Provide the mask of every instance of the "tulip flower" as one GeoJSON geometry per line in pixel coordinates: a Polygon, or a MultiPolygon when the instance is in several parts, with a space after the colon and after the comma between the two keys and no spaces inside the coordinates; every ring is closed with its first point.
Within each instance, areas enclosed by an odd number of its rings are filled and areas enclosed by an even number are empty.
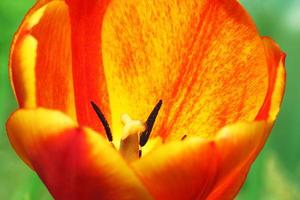
{"type": "Polygon", "coordinates": [[[37,173],[53,197],[58,200],[76,199],[139,200],[155,199],[160,200],[208,200],[233,199],[240,189],[253,162],[265,144],[280,108],[285,86],[284,54],[272,39],[260,36],[250,17],[237,0],[181,0],[176,1],[158,0],[131,0],[127,1],[113,0],[39,0],[27,14],[14,37],[10,58],[10,78],[19,107],[9,118],[7,124],[7,133],[13,147],[22,160],[37,173]]]}

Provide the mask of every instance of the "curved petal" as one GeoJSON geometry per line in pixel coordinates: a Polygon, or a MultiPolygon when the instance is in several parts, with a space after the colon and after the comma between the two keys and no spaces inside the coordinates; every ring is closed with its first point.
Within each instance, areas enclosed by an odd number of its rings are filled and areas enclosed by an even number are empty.
{"type": "Polygon", "coordinates": [[[233,199],[239,191],[246,178],[246,177],[251,166],[261,149],[267,138],[271,130],[273,123],[271,120],[270,122],[264,121],[259,122],[243,123],[238,123],[231,125],[227,126],[220,130],[215,139],[217,148],[220,155],[220,163],[218,175],[216,179],[216,183],[213,189],[207,198],[207,200],[215,200],[220,199],[229,200],[233,199]]]}
{"type": "Polygon", "coordinates": [[[267,37],[261,37],[265,48],[265,52],[267,56],[268,65],[269,67],[269,87],[267,95],[264,104],[259,113],[256,119],[260,120],[264,119],[275,120],[279,111],[281,103],[283,98],[285,87],[286,80],[285,61],[286,54],[282,52],[280,48],[271,38],[267,37]]]}
{"type": "Polygon", "coordinates": [[[215,147],[215,143],[207,139],[203,139],[198,137],[196,138],[187,139],[181,142],[171,142],[161,146],[157,149],[150,152],[146,156],[132,164],[133,168],[142,181],[156,200],[172,200],[195,199],[205,199],[211,189],[212,190],[217,173],[218,155],[215,147]]]}
{"type": "Polygon", "coordinates": [[[198,135],[207,134],[211,136],[225,125],[240,120],[250,121],[254,120],[264,101],[268,85],[268,69],[263,45],[255,26],[246,12],[236,0],[183,0],[179,1],[159,0],[130,0],[126,1],[116,0],[109,4],[103,23],[102,37],[104,66],[111,108],[114,133],[116,134],[121,132],[119,120],[121,113],[127,113],[137,119],[145,119],[159,99],[163,100],[163,106],[158,117],[153,134],[160,134],[171,139],[180,138],[185,134],[198,135]]]}
{"type": "Polygon", "coordinates": [[[272,123],[262,121],[260,122],[238,123],[224,127],[219,131],[213,139],[205,139],[197,137],[192,137],[181,142],[170,142],[151,152],[142,159],[132,164],[134,169],[149,191],[156,199],[195,199],[199,200],[203,199],[232,199],[236,195],[245,179],[251,165],[261,148],[260,144],[264,142],[270,130],[272,123]]]}
{"type": "Polygon", "coordinates": [[[109,0],[90,0],[86,1],[78,0],[66,0],[67,3],[70,9],[71,35],[72,47],[72,55],[74,84],[75,100],[77,111],[78,122],[83,125],[86,125],[94,128],[100,132],[104,132],[103,128],[100,124],[98,119],[94,111],[90,105],[90,101],[94,101],[101,109],[108,121],[111,121],[109,102],[106,84],[106,80],[104,75],[101,46],[102,41],[101,38],[101,32],[104,13],[105,13],[109,0]]]}
{"type": "Polygon", "coordinates": [[[75,120],[76,118],[73,87],[71,51],[70,30],[68,8],[64,1],[53,1],[38,1],[34,7],[29,12],[24,19],[18,31],[15,36],[11,49],[10,66],[10,75],[13,87],[20,107],[31,108],[40,106],[54,109],[58,109],[66,113],[75,120]]]}
{"type": "MultiPolygon", "coordinates": [[[[264,104],[259,113],[256,119],[260,120],[264,119],[269,121],[255,122],[254,121],[254,125],[242,125],[244,126],[248,126],[253,129],[253,135],[246,140],[252,141],[256,146],[244,161],[239,164],[234,164],[237,166],[230,173],[227,169],[223,173],[228,175],[224,176],[220,175],[217,186],[208,199],[220,199],[221,197],[227,199],[232,199],[237,193],[245,180],[251,165],[263,147],[268,137],[274,122],[279,111],[283,96],[285,87],[285,72],[284,63],[285,55],[276,44],[273,40],[269,38],[263,37],[262,39],[265,46],[265,52],[266,52],[269,69],[269,87],[267,95],[264,104]]],[[[246,127],[235,127],[237,128],[232,128],[232,132],[238,136],[241,130],[246,129],[246,127]]],[[[238,148],[231,144],[229,144],[227,149],[233,148],[233,151],[238,148]]],[[[232,163],[234,162],[224,159],[224,165],[227,166],[229,165],[225,163],[232,163]]],[[[233,153],[229,154],[225,157],[235,157],[233,153]]],[[[242,145],[244,142],[239,141],[242,145]]],[[[226,149],[227,148],[219,147],[222,149],[226,149]]]]}
{"type": "Polygon", "coordinates": [[[78,127],[70,118],[60,112],[45,109],[25,110],[22,109],[15,112],[10,118],[7,123],[7,129],[10,140],[12,144],[20,156],[35,170],[46,185],[54,198],[59,200],[72,199],[89,199],[93,200],[100,199],[129,199],[151,199],[148,193],[134,173],[115,150],[102,136],[87,128],[78,127]]]}

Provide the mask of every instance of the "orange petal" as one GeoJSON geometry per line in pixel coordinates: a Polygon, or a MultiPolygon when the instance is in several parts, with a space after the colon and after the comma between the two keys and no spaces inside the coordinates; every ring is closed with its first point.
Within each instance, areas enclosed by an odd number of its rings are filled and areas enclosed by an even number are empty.
{"type": "Polygon", "coordinates": [[[68,8],[64,1],[38,1],[34,7],[29,11],[16,34],[11,48],[10,67],[10,74],[13,87],[20,107],[31,108],[40,106],[54,109],[58,109],[66,113],[74,119],[76,119],[73,88],[72,71],[70,31],[68,12],[68,8]]]}
{"type": "Polygon", "coordinates": [[[68,117],[60,112],[51,110],[41,109],[30,110],[22,109],[15,112],[10,118],[7,123],[7,129],[10,140],[16,150],[21,157],[27,161],[38,174],[48,188],[53,197],[58,200],[75,199],[89,199],[93,200],[100,199],[114,200],[125,199],[151,199],[148,193],[134,173],[110,144],[99,134],[87,128],[77,127],[75,123],[68,117]]]}
{"type": "Polygon", "coordinates": [[[231,125],[227,126],[219,131],[216,137],[216,144],[218,151],[220,155],[220,159],[218,176],[216,179],[216,183],[214,188],[211,192],[207,199],[211,200],[226,199],[234,199],[234,198],[240,189],[245,180],[249,170],[251,166],[261,149],[267,138],[273,125],[273,121],[268,122],[264,121],[259,122],[243,123],[238,123],[231,125]]]}
{"type": "Polygon", "coordinates": [[[223,130],[226,135],[226,131],[231,132],[232,138],[238,137],[241,139],[236,139],[236,144],[229,143],[225,145],[220,146],[220,149],[227,149],[229,153],[223,152],[224,167],[226,166],[218,179],[218,183],[214,191],[208,198],[213,200],[222,198],[227,199],[233,199],[241,187],[245,180],[251,165],[263,147],[267,139],[280,108],[284,92],[285,84],[285,72],[284,63],[285,55],[275,43],[269,38],[263,37],[262,39],[265,46],[265,52],[266,52],[269,69],[269,89],[264,104],[257,117],[257,120],[265,119],[270,121],[255,122],[249,125],[245,124],[231,128],[229,127],[223,130]],[[248,157],[239,163],[231,159],[239,157],[234,154],[238,153],[242,153],[242,147],[250,144],[255,144],[256,145],[249,154],[248,157]],[[246,129],[253,130],[249,135],[240,135],[241,132],[246,129]],[[232,169],[232,166],[228,166],[230,163],[237,166],[232,170],[226,170],[226,168],[232,169]]]}
{"type": "Polygon", "coordinates": [[[163,0],[159,1],[151,0],[138,0],[120,1],[116,0],[110,3],[104,18],[102,36],[104,66],[111,108],[114,134],[121,133],[119,118],[122,113],[127,113],[135,119],[145,119],[159,99],[163,100],[163,106],[152,134],[159,134],[170,139],[179,138],[186,134],[197,135],[207,134],[212,135],[225,125],[240,120],[253,121],[257,115],[264,101],[268,86],[268,69],[263,44],[253,22],[246,12],[236,0],[187,0],[175,1],[163,0]]]}
{"type": "Polygon", "coordinates": [[[148,189],[149,191],[156,200],[172,200],[195,199],[204,199],[212,188],[217,174],[217,167],[218,157],[214,143],[209,140],[200,138],[190,138],[192,139],[187,139],[181,142],[171,142],[161,146],[156,150],[154,150],[138,161],[133,163],[133,167],[137,174],[148,189]]]}
{"type": "Polygon", "coordinates": [[[286,78],[285,63],[285,57],[286,57],[285,53],[281,51],[280,47],[270,38],[266,37],[262,37],[262,40],[265,47],[265,51],[267,58],[269,69],[269,87],[267,95],[264,104],[259,113],[256,119],[260,120],[264,119],[275,120],[280,108],[281,103],[283,98],[285,87],[286,78]]]}

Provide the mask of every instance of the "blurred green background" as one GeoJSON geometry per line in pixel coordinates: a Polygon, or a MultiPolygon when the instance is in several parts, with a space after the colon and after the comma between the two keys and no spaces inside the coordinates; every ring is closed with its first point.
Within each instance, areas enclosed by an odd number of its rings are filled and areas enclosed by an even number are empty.
{"type": "MultiPolygon", "coordinates": [[[[286,92],[280,116],[264,149],[256,161],[240,194],[237,199],[240,200],[300,200],[300,82],[300,0],[242,0],[241,2],[246,8],[254,19],[262,35],[267,35],[272,37],[281,47],[287,54],[286,67],[287,65],[287,85],[286,92]]],[[[28,9],[33,5],[34,0],[0,0],[0,76],[0,107],[1,105],[0,117],[0,200],[46,200],[51,198],[37,176],[26,166],[21,162],[12,149],[8,141],[5,130],[5,122],[10,114],[17,106],[10,87],[7,68],[8,62],[9,47],[14,33],[28,9]]]]}

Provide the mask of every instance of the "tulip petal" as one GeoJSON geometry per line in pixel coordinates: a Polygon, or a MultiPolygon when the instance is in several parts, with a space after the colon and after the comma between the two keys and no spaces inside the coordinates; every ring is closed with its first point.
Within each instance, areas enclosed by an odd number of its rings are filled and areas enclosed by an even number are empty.
{"type": "Polygon", "coordinates": [[[53,197],[58,200],[75,199],[88,199],[92,200],[101,199],[107,200],[128,199],[151,199],[148,193],[134,173],[111,145],[100,135],[90,129],[79,127],[68,117],[62,113],[57,111],[42,109],[36,109],[30,110],[22,109],[15,112],[10,118],[7,123],[7,129],[10,140],[18,153],[38,174],[48,188],[53,197]]]}
{"type": "Polygon", "coordinates": [[[271,120],[275,120],[279,111],[281,103],[283,98],[285,87],[286,80],[285,61],[285,57],[286,57],[285,53],[281,51],[280,47],[270,38],[266,37],[261,37],[264,44],[269,68],[269,87],[267,95],[264,104],[256,118],[258,120],[268,119],[271,120]]]}
{"type": "Polygon", "coordinates": [[[164,138],[178,139],[185,135],[204,135],[213,136],[222,126],[240,120],[251,121],[255,119],[264,101],[268,86],[268,69],[263,45],[255,26],[246,12],[236,0],[185,0],[181,1],[155,0],[131,0],[127,1],[115,0],[109,4],[103,22],[102,39],[102,48],[105,72],[111,108],[114,134],[122,133],[119,118],[122,113],[127,113],[135,119],[145,119],[159,99],[163,99],[163,105],[153,131],[153,135],[160,135],[164,138]]]}
{"type": "Polygon", "coordinates": [[[15,36],[11,51],[10,68],[11,79],[20,107],[30,108],[43,107],[63,111],[81,124],[86,125],[95,129],[102,133],[104,129],[97,117],[90,104],[90,101],[95,101],[104,113],[108,121],[110,121],[109,102],[107,96],[105,80],[102,64],[100,31],[106,2],[98,0],[88,1],[82,1],[70,0],[66,1],[46,0],[44,1],[38,1],[26,16],[17,33],[15,36]]]}
{"type": "Polygon", "coordinates": [[[71,35],[72,49],[72,56],[74,84],[75,99],[78,122],[83,125],[86,125],[95,129],[102,133],[104,130],[97,117],[90,105],[90,101],[94,101],[101,109],[109,123],[111,120],[109,102],[103,66],[101,46],[101,32],[103,17],[109,0],[90,0],[86,1],[78,0],[66,0],[67,3],[70,9],[71,35]]]}
{"type": "Polygon", "coordinates": [[[72,75],[72,71],[70,31],[68,12],[68,8],[64,1],[38,1],[34,7],[29,11],[16,34],[11,48],[10,67],[10,74],[13,87],[20,107],[33,108],[38,106],[60,110],[66,113],[74,119],[76,119],[72,75]]]}
{"type": "Polygon", "coordinates": [[[151,152],[139,161],[133,163],[133,167],[153,196],[157,199],[195,199],[199,200],[203,199],[232,199],[237,193],[245,179],[251,165],[265,141],[272,125],[271,122],[262,121],[260,122],[243,123],[241,122],[227,126],[220,130],[213,139],[205,139],[197,137],[192,137],[181,142],[171,142],[151,152]]]}
{"type": "Polygon", "coordinates": [[[207,139],[197,138],[187,139],[181,142],[177,141],[171,142],[161,146],[157,149],[150,152],[144,157],[132,164],[134,169],[149,191],[156,200],[172,200],[195,199],[204,199],[212,188],[216,177],[218,157],[214,142],[207,139]]]}
{"type": "Polygon", "coordinates": [[[220,130],[216,137],[216,145],[220,155],[220,159],[218,176],[216,179],[216,183],[213,190],[207,198],[209,200],[214,200],[219,199],[230,200],[234,198],[240,189],[245,180],[249,170],[252,164],[259,153],[262,147],[265,143],[268,136],[271,130],[273,123],[271,120],[270,122],[264,121],[259,122],[243,123],[238,123],[231,125],[227,126],[220,130]]]}
{"type": "MultiPolygon", "coordinates": [[[[230,128],[229,126],[223,130],[223,136],[227,132],[232,132],[232,138],[238,137],[241,139],[235,139],[238,146],[247,145],[248,142],[256,144],[256,146],[244,161],[239,164],[227,159],[238,157],[233,153],[238,153],[242,151],[242,149],[233,144],[230,143],[226,145],[228,147],[220,147],[220,149],[233,149],[227,153],[223,153],[224,166],[228,166],[223,169],[223,172],[218,179],[218,183],[214,190],[208,199],[233,199],[241,187],[245,180],[251,165],[263,147],[268,137],[274,122],[279,111],[283,96],[285,87],[285,70],[284,66],[285,54],[280,49],[276,43],[269,38],[263,37],[262,39],[265,46],[269,69],[269,89],[264,103],[257,117],[257,120],[267,120],[269,121],[254,122],[248,125],[246,124],[230,128]],[[248,135],[240,135],[239,133],[245,129],[254,130],[248,135]],[[230,173],[226,168],[233,168],[227,164],[237,165],[230,173]]],[[[220,135],[219,138],[223,138],[220,135]]]]}

